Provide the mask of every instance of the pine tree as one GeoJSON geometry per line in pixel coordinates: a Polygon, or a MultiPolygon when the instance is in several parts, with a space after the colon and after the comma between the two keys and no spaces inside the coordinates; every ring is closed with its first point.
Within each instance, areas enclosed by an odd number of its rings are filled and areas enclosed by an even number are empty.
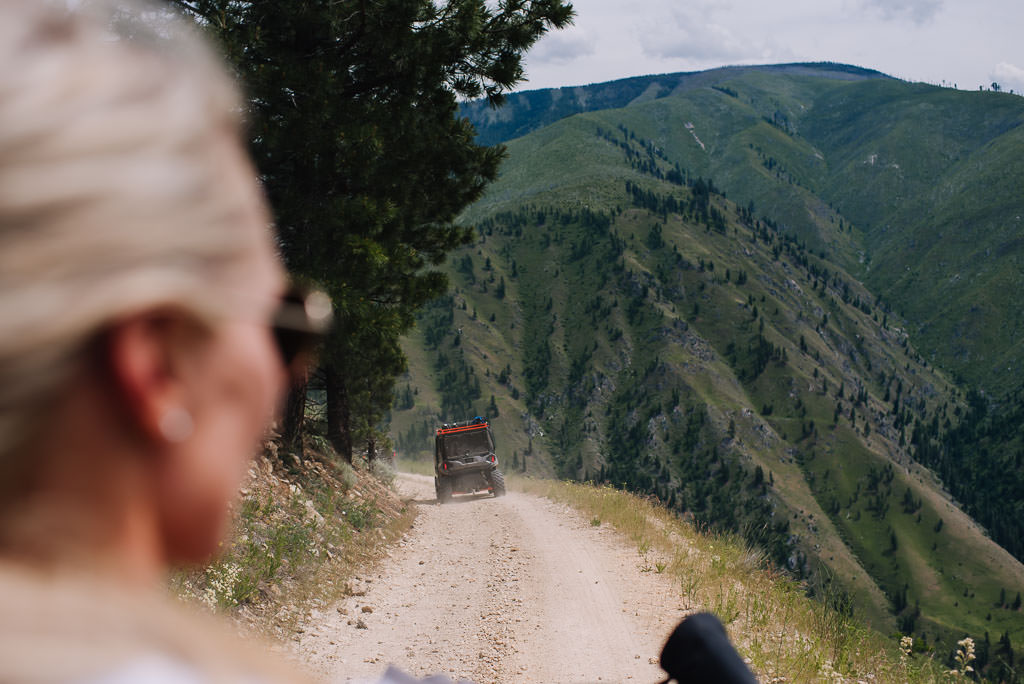
{"type": "Polygon", "coordinates": [[[435,268],[451,250],[470,241],[473,228],[455,223],[455,218],[495,177],[505,150],[475,145],[472,125],[457,115],[457,99],[485,97],[495,106],[523,77],[522,56],[547,30],[568,25],[574,12],[566,0],[513,1],[493,7],[483,0],[382,0],[372,3],[356,0],[312,3],[295,0],[165,0],[198,20],[217,40],[242,81],[250,102],[248,117],[252,152],[272,206],[282,254],[292,274],[324,285],[334,302],[338,324],[321,357],[327,400],[327,437],[342,457],[350,460],[353,442],[374,429],[392,401],[394,378],[406,368],[398,337],[412,326],[414,311],[446,290],[446,277],[435,268]]]}

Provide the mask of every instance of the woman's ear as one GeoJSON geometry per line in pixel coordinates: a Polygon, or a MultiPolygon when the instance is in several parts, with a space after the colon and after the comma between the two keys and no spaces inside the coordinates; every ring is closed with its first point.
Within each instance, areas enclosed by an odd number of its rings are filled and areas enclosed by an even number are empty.
{"type": "Polygon", "coordinates": [[[192,417],[186,404],[187,396],[180,362],[187,329],[190,325],[183,315],[172,312],[154,312],[141,314],[120,320],[107,332],[106,345],[107,361],[114,392],[121,399],[123,413],[145,440],[160,443],[183,442],[192,432],[192,417]]]}

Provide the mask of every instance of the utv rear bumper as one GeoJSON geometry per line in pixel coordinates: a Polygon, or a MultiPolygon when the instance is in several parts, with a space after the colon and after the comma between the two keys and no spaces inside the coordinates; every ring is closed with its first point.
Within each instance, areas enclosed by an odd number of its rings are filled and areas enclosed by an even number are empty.
{"type": "Polygon", "coordinates": [[[459,459],[454,459],[443,461],[437,468],[437,475],[442,477],[451,476],[458,477],[478,472],[480,473],[489,472],[497,467],[496,458],[492,453],[487,455],[469,456],[459,459]]]}

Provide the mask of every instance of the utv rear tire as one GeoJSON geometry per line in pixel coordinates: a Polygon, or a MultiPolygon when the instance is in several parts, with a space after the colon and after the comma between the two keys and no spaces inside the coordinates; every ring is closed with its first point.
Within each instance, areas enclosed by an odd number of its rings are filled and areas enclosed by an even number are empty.
{"type": "Polygon", "coordinates": [[[439,504],[447,503],[451,500],[452,494],[452,481],[448,478],[435,477],[435,487],[436,499],[439,504]]]}
{"type": "Polygon", "coordinates": [[[498,497],[506,495],[506,488],[503,475],[499,470],[495,469],[490,475],[491,484],[494,496],[498,497]]]}

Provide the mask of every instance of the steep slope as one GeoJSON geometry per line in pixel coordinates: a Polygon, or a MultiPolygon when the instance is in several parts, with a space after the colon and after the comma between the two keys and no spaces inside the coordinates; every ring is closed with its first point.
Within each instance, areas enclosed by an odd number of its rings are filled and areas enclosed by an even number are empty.
{"type": "MultiPolygon", "coordinates": [[[[400,450],[427,450],[433,422],[479,413],[493,416],[507,467],[607,482],[647,492],[705,524],[741,531],[798,574],[835,580],[877,626],[941,638],[946,646],[957,633],[993,631],[1024,639],[1021,612],[991,606],[1001,590],[1024,586],[1024,567],[995,544],[944,494],[932,476],[912,462],[908,451],[913,423],[954,420],[964,402],[958,391],[916,352],[897,316],[828,255],[855,251],[852,237],[826,209],[811,222],[825,247],[813,249],[765,212],[731,202],[668,150],[629,127],[632,110],[670,104],[667,99],[617,112],[597,112],[567,119],[512,143],[503,176],[470,214],[482,231],[478,244],[456,255],[451,264],[454,294],[431,307],[407,345],[411,360],[406,396],[392,422],[400,450]]],[[[686,133],[673,149],[729,144],[700,130],[716,116],[748,116],[726,104],[721,113],[699,108],[677,114],[686,133]]]]}
{"type": "Polygon", "coordinates": [[[843,65],[782,65],[722,69],[523,94],[507,108],[490,112],[473,103],[463,109],[478,128],[481,141],[494,142],[571,112],[589,111],[614,126],[621,123],[696,175],[708,176],[739,205],[773,217],[782,228],[846,268],[904,316],[914,343],[928,358],[957,376],[998,396],[1018,388],[1024,378],[1023,312],[1020,306],[1000,293],[1022,291],[1024,193],[1024,98],[1002,93],[968,92],[904,82],[843,65]],[[640,87],[657,93],[657,97],[637,97],[640,87]],[[515,131],[494,117],[519,122],[515,131]]]}
{"type": "Polygon", "coordinates": [[[892,300],[916,326],[922,352],[986,389],[1003,393],[1018,386],[1022,377],[1020,336],[1024,328],[1022,310],[1003,293],[1023,291],[1024,196],[1020,193],[1024,176],[1024,98],[996,93],[965,93],[924,86],[877,84],[869,89],[853,87],[827,103],[817,102],[804,134],[829,152],[832,168],[822,194],[863,230],[870,261],[865,277],[875,290],[892,300]],[[872,130],[871,138],[859,140],[840,131],[872,130]]]}

